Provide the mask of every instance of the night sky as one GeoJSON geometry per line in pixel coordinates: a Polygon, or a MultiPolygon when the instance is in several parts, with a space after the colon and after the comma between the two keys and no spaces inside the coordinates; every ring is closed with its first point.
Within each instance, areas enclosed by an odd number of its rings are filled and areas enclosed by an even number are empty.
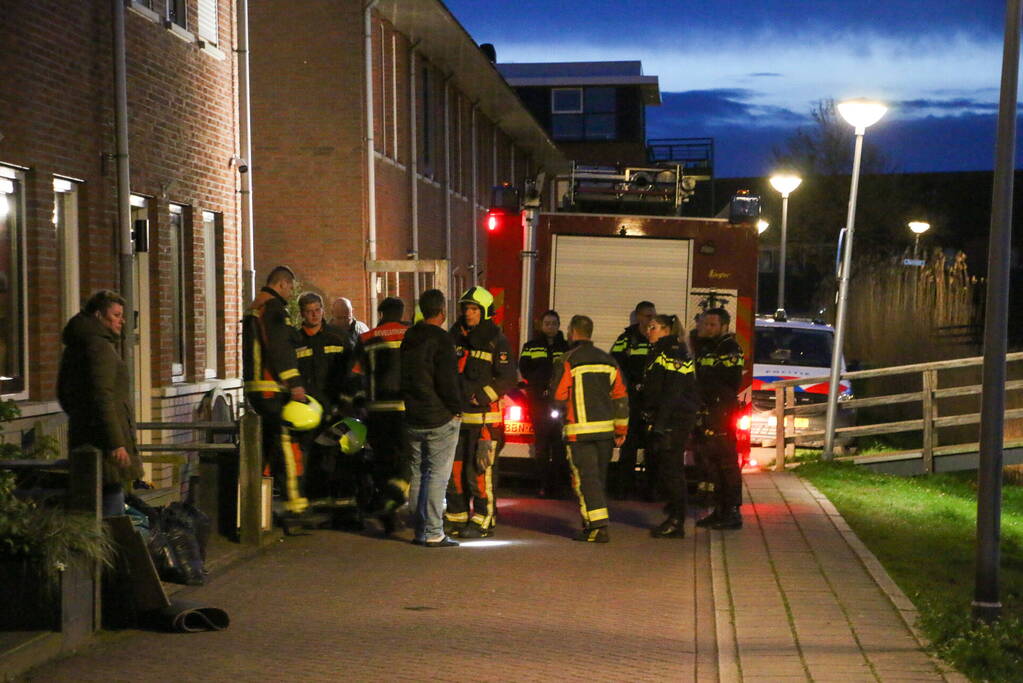
{"type": "Polygon", "coordinates": [[[868,138],[882,145],[897,172],[988,170],[992,168],[1001,62],[1004,2],[989,0],[736,0],[725,2],[677,0],[513,0],[447,0],[446,5],[477,42],[495,43],[499,62],[641,60],[645,74],[659,76],[663,105],[648,108],[648,137],[715,137],[718,177],[760,176],[771,171],[772,152],[799,126],[807,126],[812,105],[823,98],[870,97],[881,99],[892,107],[885,119],[868,131],[868,138]]]}

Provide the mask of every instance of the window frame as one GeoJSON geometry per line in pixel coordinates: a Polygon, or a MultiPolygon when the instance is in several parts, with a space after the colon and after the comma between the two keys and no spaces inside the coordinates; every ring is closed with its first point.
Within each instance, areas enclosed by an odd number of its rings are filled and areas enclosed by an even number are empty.
{"type": "Polygon", "coordinates": [[[20,374],[8,380],[0,380],[0,398],[12,400],[23,400],[29,397],[30,372],[29,355],[29,338],[26,312],[28,308],[27,293],[27,275],[28,271],[26,221],[26,169],[6,164],[0,164],[0,183],[11,188],[10,192],[3,191],[7,203],[7,212],[3,217],[6,221],[11,209],[9,195],[15,195],[13,210],[15,214],[13,232],[13,247],[14,257],[11,262],[16,268],[14,281],[19,290],[11,299],[16,299],[19,307],[13,320],[16,328],[11,338],[17,338],[19,345],[18,349],[20,374]],[[10,382],[14,385],[10,391],[5,390],[4,385],[10,382]]]}
{"type": "Polygon", "coordinates": [[[171,285],[174,310],[171,319],[171,333],[174,350],[171,361],[171,372],[172,382],[184,382],[186,377],[188,344],[186,317],[187,313],[186,240],[188,232],[186,228],[187,206],[176,203],[168,203],[168,228],[169,253],[172,259],[171,268],[172,278],[176,277],[178,284],[175,298],[173,280],[171,285]],[[175,360],[175,356],[180,357],[180,363],[175,360]]]}
{"type": "Polygon", "coordinates": [[[168,25],[173,24],[185,30],[189,30],[187,18],[187,0],[166,0],[165,9],[165,19],[168,25]],[[179,14],[181,15],[179,20],[179,14]]]}
{"type": "Polygon", "coordinates": [[[222,222],[222,213],[202,210],[204,266],[203,270],[205,313],[204,327],[206,335],[206,349],[204,375],[206,379],[218,378],[220,369],[218,351],[220,347],[220,329],[217,312],[221,309],[218,305],[219,279],[220,272],[217,266],[218,247],[217,238],[218,227],[222,222]]]}
{"type": "Polygon", "coordinates": [[[566,114],[582,114],[584,111],[584,89],[581,87],[562,87],[560,88],[551,88],[551,115],[566,114]],[[560,93],[566,93],[573,92],[577,94],[578,98],[578,108],[572,109],[563,108],[559,109],[556,104],[557,96],[560,93]]]}
{"type": "Polygon", "coordinates": [[[197,0],[197,19],[196,34],[199,39],[212,46],[217,46],[219,43],[219,4],[217,0],[197,0]],[[206,23],[212,23],[212,35],[207,34],[204,30],[204,18],[207,12],[211,14],[212,20],[206,23]]]}
{"type": "Polygon", "coordinates": [[[54,208],[53,223],[57,242],[58,262],[60,267],[61,289],[60,305],[64,320],[68,320],[81,310],[80,261],[80,181],[55,175],[53,179],[54,208]],[[58,222],[58,207],[63,208],[63,222],[58,222]]]}

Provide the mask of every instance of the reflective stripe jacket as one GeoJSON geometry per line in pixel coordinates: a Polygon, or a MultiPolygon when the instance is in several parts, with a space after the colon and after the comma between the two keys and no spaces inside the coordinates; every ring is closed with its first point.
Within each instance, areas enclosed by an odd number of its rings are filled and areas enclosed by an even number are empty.
{"type": "Polygon", "coordinates": [[[524,344],[519,357],[519,372],[527,384],[527,388],[531,396],[535,398],[545,398],[548,394],[555,364],[559,363],[563,355],[568,349],[568,344],[560,330],[550,343],[545,335],[538,336],[524,344]]]}
{"type": "Polygon", "coordinates": [[[552,393],[554,400],[565,404],[565,438],[569,441],[583,441],[609,439],[626,434],[628,426],[629,402],[627,391],[620,369],[612,356],[596,348],[590,340],[576,341],[555,368],[552,383],[552,393]]]}
{"type": "Polygon", "coordinates": [[[362,377],[367,390],[367,409],[372,412],[387,412],[404,411],[405,407],[401,396],[401,353],[400,348],[408,326],[400,322],[386,322],[361,335],[355,353],[355,360],[352,370],[353,374],[362,377]]]}
{"type": "Polygon", "coordinates": [[[726,334],[716,338],[708,339],[694,339],[696,375],[701,401],[701,409],[704,415],[704,428],[715,433],[727,432],[732,429],[732,418],[738,406],[737,395],[741,387],[744,364],[743,351],[733,334],[726,334]]]}
{"type": "Polygon", "coordinates": [[[463,425],[500,423],[501,416],[497,401],[516,384],[516,372],[510,358],[508,343],[500,328],[491,320],[484,320],[471,330],[467,330],[460,319],[449,331],[455,345],[463,397],[463,425]]]}
{"type": "Polygon", "coordinates": [[[295,352],[298,366],[307,392],[323,405],[325,412],[337,405],[349,362],[343,338],[325,325],[321,325],[318,331],[313,334],[304,326],[294,333],[295,352]]]}
{"type": "Polygon", "coordinates": [[[638,329],[638,325],[633,324],[626,328],[618,337],[612,347],[611,354],[625,374],[625,381],[631,396],[634,392],[641,381],[650,355],[650,345],[644,334],[638,329]]]}
{"type": "Polygon", "coordinates": [[[685,345],[676,338],[669,335],[659,340],[651,349],[650,359],[644,373],[641,390],[641,405],[645,420],[651,427],[651,431],[657,433],[680,432],[687,435],[695,425],[699,404],[695,375],[694,364],[685,345]]]}
{"type": "Polygon", "coordinates": [[[271,395],[280,392],[286,392],[294,387],[304,386],[298,369],[293,340],[294,331],[289,314],[286,301],[272,289],[264,287],[257,295],[243,317],[243,376],[246,392],[260,392],[271,395]]]}

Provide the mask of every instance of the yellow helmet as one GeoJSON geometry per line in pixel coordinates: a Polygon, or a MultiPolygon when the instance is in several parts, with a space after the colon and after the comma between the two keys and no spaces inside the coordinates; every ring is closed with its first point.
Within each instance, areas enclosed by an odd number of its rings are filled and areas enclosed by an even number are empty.
{"type": "Polygon", "coordinates": [[[284,407],[282,413],[283,421],[296,431],[308,431],[317,427],[322,419],[323,409],[320,403],[311,396],[307,395],[307,403],[291,400],[284,407]]]}
{"type": "Polygon", "coordinates": [[[486,288],[479,286],[473,286],[464,292],[459,300],[460,307],[470,304],[479,306],[482,312],[482,319],[486,320],[493,316],[494,312],[494,297],[486,288]]]}

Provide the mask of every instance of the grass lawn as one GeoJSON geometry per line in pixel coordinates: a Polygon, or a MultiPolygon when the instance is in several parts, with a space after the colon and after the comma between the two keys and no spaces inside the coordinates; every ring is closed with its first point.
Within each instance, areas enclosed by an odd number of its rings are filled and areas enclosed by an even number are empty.
{"type": "Polygon", "coordinates": [[[907,478],[872,473],[849,464],[816,462],[801,465],[795,471],[827,495],[864,543],[876,554],[894,580],[921,611],[920,627],[933,644],[938,655],[974,680],[1023,681],[1023,486],[1003,487],[1001,589],[1003,620],[991,627],[974,624],[969,617],[974,585],[974,563],[976,523],[976,473],[959,473],[907,478]]]}

